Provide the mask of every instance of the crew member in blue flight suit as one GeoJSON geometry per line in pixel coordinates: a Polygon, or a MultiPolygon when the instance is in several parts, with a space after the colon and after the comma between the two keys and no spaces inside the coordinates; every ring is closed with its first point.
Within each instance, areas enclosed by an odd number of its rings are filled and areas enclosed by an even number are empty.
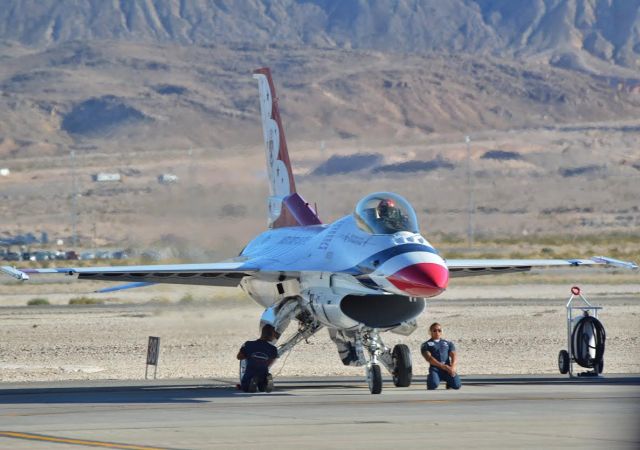
{"type": "Polygon", "coordinates": [[[241,380],[240,388],[245,392],[255,392],[258,390],[262,392],[271,392],[273,388],[272,376],[269,372],[269,368],[278,356],[278,349],[270,342],[276,340],[278,335],[274,327],[269,324],[265,324],[261,331],[261,337],[257,340],[245,342],[237,354],[237,360],[247,360],[244,374],[241,380]]]}
{"type": "Polygon", "coordinates": [[[442,380],[446,382],[447,389],[460,389],[461,385],[461,381],[459,376],[456,371],[456,362],[457,364],[456,349],[454,343],[446,340],[442,338],[442,326],[436,322],[429,327],[431,339],[423,343],[421,347],[421,352],[426,361],[430,364],[427,380],[427,389],[432,390],[436,389],[442,380]]]}

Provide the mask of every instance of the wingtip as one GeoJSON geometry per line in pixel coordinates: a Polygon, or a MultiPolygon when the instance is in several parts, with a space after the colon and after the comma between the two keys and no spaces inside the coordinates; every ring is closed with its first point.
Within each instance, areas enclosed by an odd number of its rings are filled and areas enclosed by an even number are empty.
{"type": "Polygon", "coordinates": [[[624,261],[608,257],[602,256],[595,256],[590,259],[595,262],[612,266],[634,270],[638,270],[639,266],[634,262],[628,261],[624,261]]]}
{"type": "Polygon", "coordinates": [[[29,276],[24,272],[11,266],[2,266],[1,268],[0,266],[0,271],[12,277],[21,281],[25,281],[29,280],[29,276]]]}

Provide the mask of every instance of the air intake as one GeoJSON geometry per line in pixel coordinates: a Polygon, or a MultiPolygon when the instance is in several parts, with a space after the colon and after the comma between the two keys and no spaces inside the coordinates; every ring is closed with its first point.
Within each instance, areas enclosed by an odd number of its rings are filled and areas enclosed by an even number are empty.
{"type": "Polygon", "coordinates": [[[368,295],[364,296],[348,295],[341,300],[340,307],[343,313],[352,319],[363,324],[368,327],[375,328],[389,328],[397,326],[404,322],[416,317],[425,309],[425,303],[424,299],[397,295],[368,295]]]}

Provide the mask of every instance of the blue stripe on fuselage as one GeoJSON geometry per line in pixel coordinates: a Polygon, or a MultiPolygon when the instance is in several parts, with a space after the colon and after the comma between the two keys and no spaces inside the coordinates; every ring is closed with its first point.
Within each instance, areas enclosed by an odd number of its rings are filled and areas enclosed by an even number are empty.
{"type": "Polygon", "coordinates": [[[390,247],[374,254],[365,259],[355,266],[345,270],[344,272],[353,275],[358,275],[371,273],[388,260],[398,255],[406,253],[422,251],[432,253],[437,255],[439,253],[433,248],[423,244],[410,243],[390,247]]]}

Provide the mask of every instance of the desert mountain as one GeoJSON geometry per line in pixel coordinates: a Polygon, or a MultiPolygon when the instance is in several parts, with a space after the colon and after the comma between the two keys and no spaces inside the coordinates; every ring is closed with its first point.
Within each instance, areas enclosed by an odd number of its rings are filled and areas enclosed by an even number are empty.
{"type": "Polygon", "coordinates": [[[637,68],[640,40],[640,0],[385,0],[368,1],[364,0],[167,0],[123,1],[85,0],[4,0],[0,14],[0,39],[13,40],[30,45],[48,45],[76,40],[114,40],[184,44],[201,44],[241,42],[366,49],[411,53],[429,51],[484,52],[500,55],[530,55],[547,53],[556,58],[566,54],[582,54],[631,68],[637,68]]]}
{"type": "Polygon", "coordinates": [[[350,0],[180,0],[114,1],[94,0],[3,0],[0,14],[0,155],[55,153],[75,144],[86,147],[120,148],[122,143],[143,149],[244,145],[256,138],[237,131],[255,123],[256,101],[250,71],[257,66],[272,65],[281,94],[288,123],[293,123],[292,138],[322,139],[367,138],[392,141],[422,139],[433,132],[518,128],[574,122],[615,120],[637,115],[639,104],[640,0],[601,1],[589,0],[380,0],[374,1],[350,0]]]}

